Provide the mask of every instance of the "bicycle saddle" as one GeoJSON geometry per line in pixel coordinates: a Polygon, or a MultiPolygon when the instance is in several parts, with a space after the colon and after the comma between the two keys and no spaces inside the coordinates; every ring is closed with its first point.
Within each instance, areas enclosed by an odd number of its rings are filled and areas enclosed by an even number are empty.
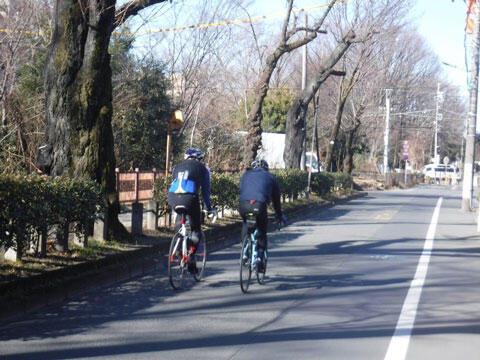
{"type": "Polygon", "coordinates": [[[181,215],[183,214],[187,214],[188,208],[187,210],[186,206],[182,205],[176,205],[174,209],[176,213],[181,215]]]}

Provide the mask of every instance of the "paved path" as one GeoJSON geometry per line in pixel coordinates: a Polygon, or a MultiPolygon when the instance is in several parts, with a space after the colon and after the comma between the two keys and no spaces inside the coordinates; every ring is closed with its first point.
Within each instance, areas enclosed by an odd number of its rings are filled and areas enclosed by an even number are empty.
{"type": "Polygon", "coordinates": [[[238,282],[238,244],[209,255],[207,280],[199,284],[189,282],[185,291],[174,291],[169,288],[164,269],[130,281],[92,291],[59,305],[46,308],[12,322],[0,324],[0,359],[296,359],[479,359],[480,313],[480,245],[473,214],[460,212],[460,190],[437,184],[404,191],[374,192],[365,197],[309,214],[278,232],[270,234],[270,256],[267,283],[263,286],[253,283],[248,294],[242,294],[238,282]],[[436,223],[432,225],[440,198],[436,223]]]}

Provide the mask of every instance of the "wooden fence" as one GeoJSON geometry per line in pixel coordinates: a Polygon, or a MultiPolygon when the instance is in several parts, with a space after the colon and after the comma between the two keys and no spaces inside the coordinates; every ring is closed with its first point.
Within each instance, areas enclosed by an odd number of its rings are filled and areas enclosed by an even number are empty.
{"type": "Polygon", "coordinates": [[[137,167],[134,172],[126,173],[121,173],[117,167],[116,172],[116,189],[119,195],[119,201],[123,203],[136,202],[150,200],[152,199],[154,190],[154,183],[157,178],[164,176],[164,171],[160,172],[155,169],[147,173],[141,173],[137,167]]]}

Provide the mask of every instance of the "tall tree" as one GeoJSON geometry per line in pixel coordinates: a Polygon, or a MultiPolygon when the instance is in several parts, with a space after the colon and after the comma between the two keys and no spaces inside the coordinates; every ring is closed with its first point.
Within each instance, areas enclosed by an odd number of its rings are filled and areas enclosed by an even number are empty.
{"type": "Polygon", "coordinates": [[[307,44],[316,38],[319,33],[326,33],[320,29],[328,14],[336,2],[336,0],[331,0],[321,18],[316,21],[312,27],[302,27],[294,25],[289,31],[289,26],[292,10],[294,0],[288,0],[286,16],[283,23],[280,42],[272,53],[268,56],[259,80],[256,85],[254,103],[248,117],[249,129],[245,147],[245,166],[249,164],[256,158],[258,149],[261,145],[262,124],[262,107],[269,88],[269,83],[279,61],[282,56],[302,46],[307,44]],[[307,32],[306,36],[299,39],[296,36],[303,31],[307,32]]]}
{"type": "Polygon", "coordinates": [[[327,169],[331,169],[332,156],[334,145],[338,135],[346,102],[352,90],[359,80],[359,73],[360,67],[362,63],[365,59],[363,56],[359,56],[357,60],[354,63],[353,69],[340,80],[338,88],[338,97],[336,105],[336,109],[334,125],[332,131],[330,138],[329,144],[327,150],[325,165],[327,169]]]}
{"type": "Polygon", "coordinates": [[[332,74],[340,75],[344,73],[332,70],[339,60],[340,60],[352,43],[355,37],[353,31],[346,34],[319,70],[305,88],[294,100],[287,116],[284,156],[285,164],[287,168],[300,168],[302,146],[305,136],[305,122],[308,106],[317,90],[327,79],[332,74]]]}
{"type": "Polygon", "coordinates": [[[118,219],[119,206],[118,197],[115,191],[115,162],[111,121],[112,117],[112,92],[110,58],[108,48],[112,31],[140,11],[152,5],[164,2],[166,0],[131,0],[116,9],[117,0],[56,0],[55,13],[55,26],[45,68],[44,79],[47,118],[46,143],[39,155],[39,163],[45,171],[53,176],[65,175],[86,177],[98,181],[103,187],[107,209],[108,235],[127,236],[126,232],[118,219]]]}

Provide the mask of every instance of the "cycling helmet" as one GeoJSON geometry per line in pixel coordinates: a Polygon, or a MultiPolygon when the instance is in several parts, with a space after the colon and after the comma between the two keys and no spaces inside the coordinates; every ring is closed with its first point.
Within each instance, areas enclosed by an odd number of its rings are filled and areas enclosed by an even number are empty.
{"type": "Polygon", "coordinates": [[[184,159],[194,159],[199,161],[204,159],[204,155],[203,151],[198,148],[191,148],[187,149],[184,155],[184,159]]]}
{"type": "Polygon", "coordinates": [[[258,160],[254,160],[251,164],[251,167],[254,168],[260,168],[260,167],[268,170],[268,164],[265,160],[261,159],[256,159],[258,160]]]}

